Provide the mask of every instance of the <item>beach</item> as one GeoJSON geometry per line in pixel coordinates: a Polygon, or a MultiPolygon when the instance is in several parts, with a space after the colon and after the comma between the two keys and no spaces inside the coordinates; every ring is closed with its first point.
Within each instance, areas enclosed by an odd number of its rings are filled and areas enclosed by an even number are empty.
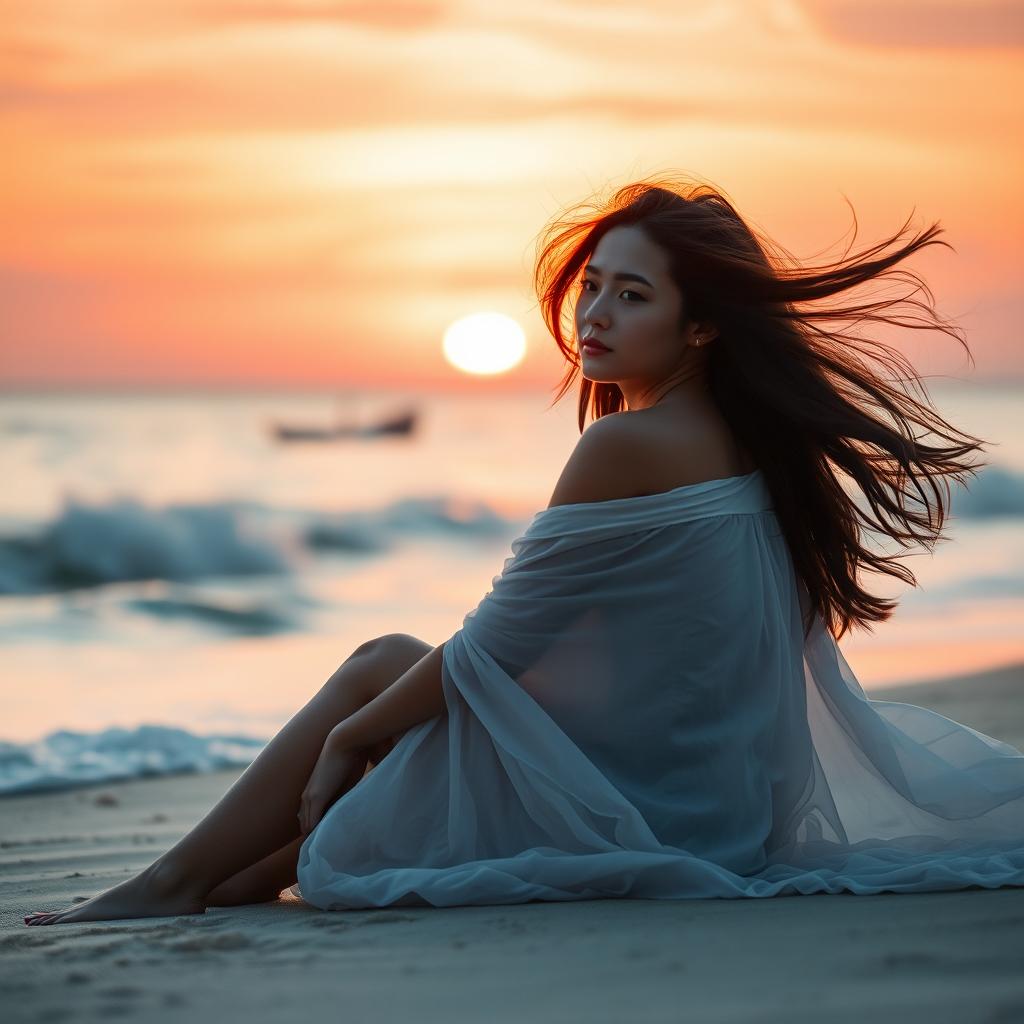
{"type": "MultiPolygon", "coordinates": [[[[168,918],[26,927],[21,919],[29,912],[61,909],[101,892],[151,863],[204,815],[241,771],[233,769],[10,797],[0,802],[0,981],[7,1022],[105,1019],[271,1021],[292,1013],[346,1020],[662,1022],[675,1020],[755,1022],[849,1021],[1014,1022],[1024,1018],[1024,888],[864,896],[845,894],[735,900],[601,900],[492,906],[321,911],[286,893],[276,902],[168,918]]],[[[872,699],[917,703],[1024,749],[1024,664],[992,671],[870,692],[872,699]]]]}
{"type": "MultiPolygon", "coordinates": [[[[334,1021],[374,1024],[1024,1024],[1024,373],[1020,145],[1024,3],[836,3],[388,3],[58,1],[7,5],[0,32],[8,148],[0,286],[0,998],[0,1024],[334,1021]],[[176,850],[240,778],[245,783],[183,869],[196,891],[278,848],[281,882],[299,845],[307,898],[365,909],[322,911],[289,883],[272,901],[175,916],[27,926],[24,918],[86,905],[176,850]],[[343,759],[319,756],[328,733],[391,759],[330,811],[315,794],[343,759]],[[441,907],[367,903],[540,897],[549,901],[441,907]],[[872,892],[732,898],[734,893],[842,887],[872,892]],[[725,898],[551,900],[612,892],[725,898]],[[908,892],[961,879],[1017,886],[908,892]],[[301,720],[256,773],[248,766],[296,718],[301,720]],[[358,722],[342,722],[361,701],[396,683],[358,722]],[[321,825],[305,844],[279,845],[310,823],[321,825]]],[[[113,906],[197,910],[194,898],[113,906]]]]}

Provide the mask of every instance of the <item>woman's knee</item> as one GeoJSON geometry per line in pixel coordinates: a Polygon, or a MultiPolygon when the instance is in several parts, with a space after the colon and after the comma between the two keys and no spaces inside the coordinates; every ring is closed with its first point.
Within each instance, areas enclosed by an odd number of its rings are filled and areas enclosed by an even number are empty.
{"type": "Polygon", "coordinates": [[[397,644],[399,640],[405,634],[395,633],[389,633],[366,641],[358,646],[352,653],[352,657],[378,654],[397,644]]]}
{"type": "Polygon", "coordinates": [[[375,697],[434,648],[428,643],[406,633],[391,633],[368,640],[355,649],[350,657],[339,668],[332,679],[339,681],[358,675],[359,685],[367,692],[368,699],[375,697]],[[357,673],[352,672],[353,661],[363,669],[357,673]]]}
{"type": "Polygon", "coordinates": [[[409,668],[432,650],[433,646],[408,633],[389,633],[365,642],[355,649],[352,656],[373,656],[382,660],[397,663],[408,663],[409,668]]]}

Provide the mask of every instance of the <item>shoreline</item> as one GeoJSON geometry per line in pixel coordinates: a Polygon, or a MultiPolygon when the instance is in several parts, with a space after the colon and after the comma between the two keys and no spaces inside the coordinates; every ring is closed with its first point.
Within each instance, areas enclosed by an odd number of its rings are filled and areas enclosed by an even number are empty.
{"type": "MultiPolygon", "coordinates": [[[[27,928],[21,918],[30,911],[59,909],[108,888],[151,863],[210,809],[243,769],[227,769],[12,796],[0,801],[0,978],[8,1021],[145,1016],[146,1020],[278,1020],[300,1007],[305,1014],[342,1012],[353,1019],[515,1022],[569,1020],[615,1024],[678,1020],[681,1004],[695,1020],[796,1024],[853,1020],[953,1022],[1024,1019],[1024,953],[1019,940],[1024,914],[1024,888],[862,896],[847,894],[731,900],[601,900],[444,908],[407,907],[325,913],[284,892],[275,903],[209,910],[201,915],[27,928]]],[[[1024,665],[869,692],[869,698],[917,703],[1017,746],[1024,740],[1024,665]]]]}

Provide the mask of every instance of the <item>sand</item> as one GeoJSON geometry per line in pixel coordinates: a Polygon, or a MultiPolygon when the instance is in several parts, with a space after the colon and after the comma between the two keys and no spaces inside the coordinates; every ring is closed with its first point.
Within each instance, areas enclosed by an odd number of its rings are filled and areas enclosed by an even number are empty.
{"type": "MultiPolygon", "coordinates": [[[[152,862],[206,812],[238,775],[238,771],[148,780],[0,800],[0,988],[5,1022],[123,1018],[147,1020],[276,1021],[292,1016],[333,1021],[558,1022],[823,1022],[1024,1022],[1024,888],[912,894],[798,896],[758,900],[605,900],[484,907],[412,908],[322,912],[287,894],[275,903],[208,910],[204,915],[28,928],[21,921],[27,912],[62,908],[102,891],[152,862]]],[[[950,680],[871,692],[872,697],[924,705],[1024,749],[1024,665],[950,680]]]]}

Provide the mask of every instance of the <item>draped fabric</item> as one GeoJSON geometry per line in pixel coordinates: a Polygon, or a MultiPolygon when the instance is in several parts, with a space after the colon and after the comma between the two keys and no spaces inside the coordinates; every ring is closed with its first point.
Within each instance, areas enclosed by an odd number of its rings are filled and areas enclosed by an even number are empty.
{"type": "Polygon", "coordinates": [[[536,513],[484,597],[444,646],[442,672],[445,712],[408,730],[383,761],[330,807],[301,847],[293,893],[323,910],[417,904],[439,906],[621,897],[653,899],[762,897],[820,892],[879,893],[1024,886],[1024,753],[921,706],[868,699],[819,616],[805,641],[800,616],[806,592],[798,581],[762,472],[757,471],[651,495],[551,507],[536,513]]]}

